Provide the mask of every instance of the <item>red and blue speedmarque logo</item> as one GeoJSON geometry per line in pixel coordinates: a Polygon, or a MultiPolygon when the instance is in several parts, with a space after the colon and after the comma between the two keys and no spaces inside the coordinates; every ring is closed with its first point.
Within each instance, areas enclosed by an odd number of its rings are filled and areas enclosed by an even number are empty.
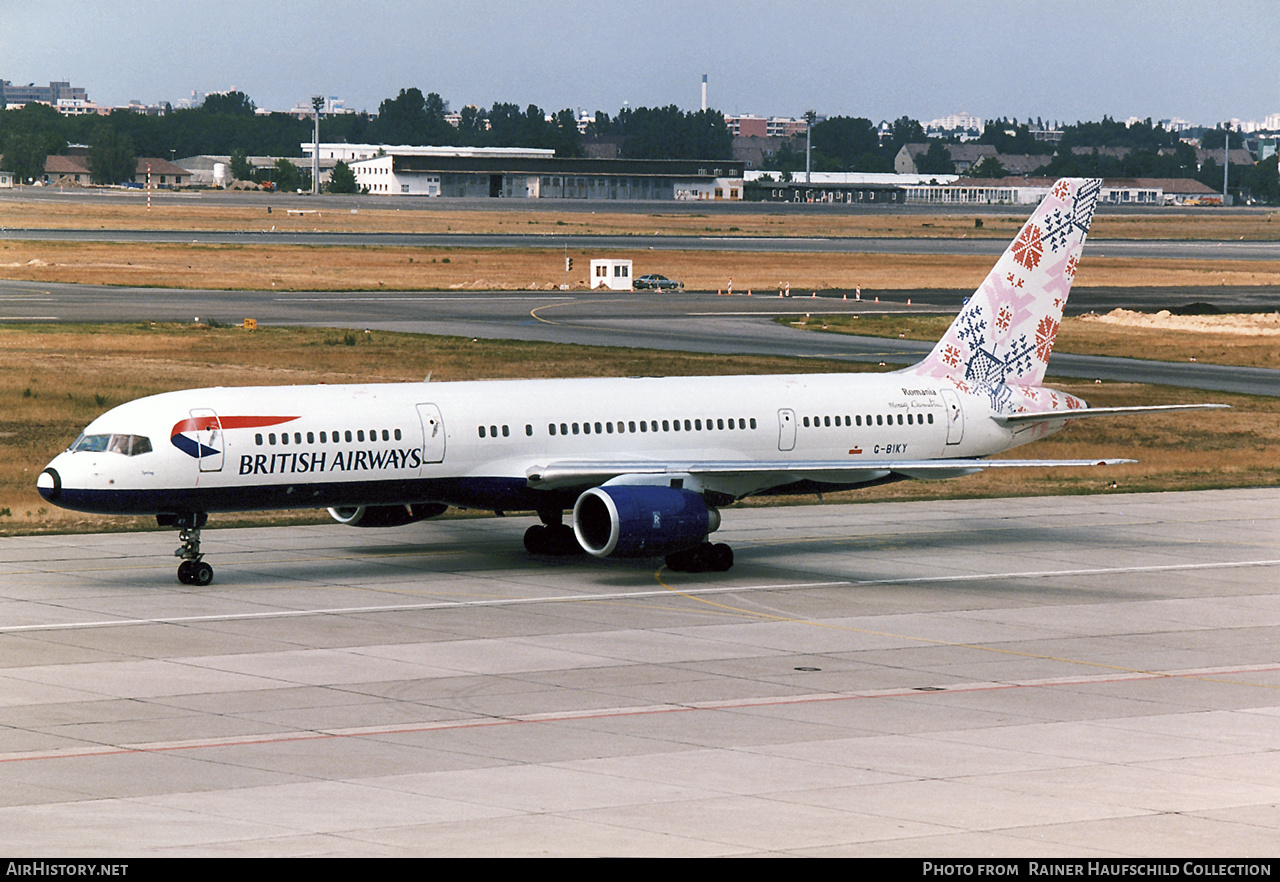
{"type": "Polygon", "coordinates": [[[223,431],[231,429],[269,427],[296,420],[297,416],[219,416],[211,414],[188,418],[175,424],[171,431],[171,441],[174,446],[193,458],[200,459],[219,455],[221,451],[221,435],[223,431]],[[220,447],[212,447],[208,445],[217,443],[220,447]]]}

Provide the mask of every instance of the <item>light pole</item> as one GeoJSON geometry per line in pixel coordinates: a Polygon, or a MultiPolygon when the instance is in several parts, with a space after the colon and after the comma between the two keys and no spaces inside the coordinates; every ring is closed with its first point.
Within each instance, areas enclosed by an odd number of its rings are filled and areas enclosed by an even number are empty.
{"type": "Polygon", "coordinates": [[[320,112],[324,105],[324,97],[316,95],[311,98],[314,111],[314,128],[312,174],[312,195],[318,195],[319,189],[319,130],[320,112]]]}
{"type": "Polygon", "coordinates": [[[811,184],[811,138],[812,128],[817,115],[815,110],[807,110],[804,115],[806,120],[806,185],[811,184]]]}

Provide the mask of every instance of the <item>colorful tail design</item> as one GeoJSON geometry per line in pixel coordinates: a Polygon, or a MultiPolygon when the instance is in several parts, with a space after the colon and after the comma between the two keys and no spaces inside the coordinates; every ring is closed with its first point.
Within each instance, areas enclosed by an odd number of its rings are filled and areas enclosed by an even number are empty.
{"type": "Polygon", "coordinates": [[[927,358],[909,371],[926,376],[943,377],[990,392],[995,409],[1003,411],[1008,402],[1002,389],[1008,385],[1033,387],[1041,384],[1101,188],[1101,180],[1062,179],[1057,182],[927,358]]]}

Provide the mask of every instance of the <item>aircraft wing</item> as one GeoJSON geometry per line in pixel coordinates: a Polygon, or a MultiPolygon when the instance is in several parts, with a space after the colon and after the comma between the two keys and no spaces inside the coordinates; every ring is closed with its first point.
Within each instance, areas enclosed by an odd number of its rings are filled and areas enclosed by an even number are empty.
{"type": "Polygon", "coordinates": [[[528,484],[533,489],[556,489],[578,486],[596,486],[620,479],[633,483],[656,483],[664,477],[678,478],[692,476],[713,481],[744,482],[762,489],[803,480],[847,484],[875,481],[894,473],[910,478],[928,480],[970,475],[989,468],[1049,468],[1105,466],[1136,462],[1128,459],[1036,460],[954,459],[829,461],[819,460],[729,460],[656,462],[652,461],[559,461],[529,468],[526,473],[528,484]]]}

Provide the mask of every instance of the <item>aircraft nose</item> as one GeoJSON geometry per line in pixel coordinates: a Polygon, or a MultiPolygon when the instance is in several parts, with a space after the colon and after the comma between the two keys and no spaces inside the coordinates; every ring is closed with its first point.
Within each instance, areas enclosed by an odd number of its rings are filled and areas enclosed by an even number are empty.
{"type": "Polygon", "coordinates": [[[37,490],[46,501],[55,502],[61,494],[62,486],[61,478],[57,470],[51,467],[47,467],[39,475],[36,482],[37,490]]]}

